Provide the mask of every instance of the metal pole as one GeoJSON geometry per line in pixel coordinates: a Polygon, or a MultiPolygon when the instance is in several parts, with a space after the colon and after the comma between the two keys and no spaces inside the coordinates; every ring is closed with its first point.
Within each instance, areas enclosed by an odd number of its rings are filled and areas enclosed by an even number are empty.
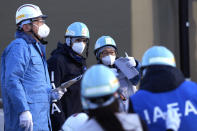
{"type": "Polygon", "coordinates": [[[190,63],[189,58],[190,60],[189,53],[189,28],[188,11],[188,0],[179,0],[179,32],[180,48],[180,55],[181,69],[186,78],[190,78],[190,63]]]}

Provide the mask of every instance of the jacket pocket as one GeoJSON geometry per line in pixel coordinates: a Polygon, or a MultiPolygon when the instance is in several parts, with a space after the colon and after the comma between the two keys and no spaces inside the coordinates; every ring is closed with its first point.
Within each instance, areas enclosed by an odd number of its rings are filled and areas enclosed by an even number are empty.
{"type": "Polygon", "coordinates": [[[42,59],[37,56],[31,56],[32,64],[35,65],[41,65],[42,63],[42,59]]]}
{"type": "Polygon", "coordinates": [[[31,72],[32,74],[37,76],[41,76],[45,74],[45,71],[43,63],[42,58],[41,58],[38,56],[31,56],[31,62],[32,60],[31,65],[31,72]]]}

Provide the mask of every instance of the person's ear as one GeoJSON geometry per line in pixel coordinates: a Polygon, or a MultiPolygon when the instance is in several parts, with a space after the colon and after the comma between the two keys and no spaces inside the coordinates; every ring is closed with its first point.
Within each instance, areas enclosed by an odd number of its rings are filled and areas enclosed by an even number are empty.
{"type": "Polygon", "coordinates": [[[100,61],[103,57],[102,53],[99,53],[100,54],[98,54],[100,61]]]}
{"type": "Polygon", "coordinates": [[[101,61],[102,58],[101,53],[100,55],[99,53],[98,57],[101,61]]]}
{"type": "Polygon", "coordinates": [[[72,47],[74,43],[72,41],[70,44],[70,47],[72,47]]]}
{"type": "Polygon", "coordinates": [[[23,27],[22,27],[25,32],[29,32],[31,30],[31,26],[28,24],[24,24],[23,27]]]}

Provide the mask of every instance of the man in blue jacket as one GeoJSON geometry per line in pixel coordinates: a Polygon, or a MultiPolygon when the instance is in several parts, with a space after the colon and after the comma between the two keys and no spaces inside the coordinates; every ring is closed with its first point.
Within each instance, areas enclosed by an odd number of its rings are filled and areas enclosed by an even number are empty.
{"type": "Polygon", "coordinates": [[[191,81],[186,80],[181,72],[176,67],[175,60],[174,56],[172,52],[166,48],[162,46],[154,46],[146,51],[142,59],[142,69],[143,77],[140,84],[140,88],[130,99],[131,101],[130,112],[135,112],[139,114],[146,122],[150,131],[165,131],[167,126],[167,129],[172,129],[175,131],[179,130],[180,131],[194,131],[197,129],[197,125],[193,123],[197,123],[197,96],[196,98],[197,90],[197,84],[191,81]],[[165,125],[166,117],[166,113],[168,109],[174,109],[178,114],[180,118],[181,123],[179,128],[179,124],[174,121],[175,123],[168,122],[165,125]]]}
{"type": "Polygon", "coordinates": [[[16,20],[17,30],[15,35],[16,39],[10,43],[4,51],[2,55],[1,68],[1,82],[3,102],[4,115],[5,125],[5,131],[30,131],[41,131],[39,130],[50,131],[50,115],[49,117],[50,105],[51,99],[60,99],[64,92],[59,92],[51,89],[49,76],[47,66],[45,55],[45,44],[48,44],[43,38],[47,37],[50,31],[49,27],[45,24],[45,20],[46,16],[42,14],[41,10],[38,6],[31,4],[27,4],[20,6],[16,12],[16,20]]]}

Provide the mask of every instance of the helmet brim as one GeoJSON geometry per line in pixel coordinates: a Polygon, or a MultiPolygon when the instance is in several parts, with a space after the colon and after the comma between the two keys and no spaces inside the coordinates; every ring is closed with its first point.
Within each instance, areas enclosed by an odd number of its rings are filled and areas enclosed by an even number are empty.
{"type": "Polygon", "coordinates": [[[83,36],[76,36],[68,35],[63,36],[66,38],[70,37],[71,38],[84,38],[89,39],[89,37],[83,36]]]}
{"type": "Polygon", "coordinates": [[[117,53],[117,47],[113,45],[105,45],[101,47],[96,49],[95,51],[94,49],[94,52],[95,56],[97,52],[101,49],[107,46],[110,46],[115,48],[115,49],[117,53]]]}
{"type": "Polygon", "coordinates": [[[23,20],[16,24],[18,26],[19,25],[24,21],[29,20],[33,21],[39,18],[41,18],[45,19],[49,16],[45,15],[40,15],[40,16],[33,18],[31,18],[23,20]]]}
{"type": "Polygon", "coordinates": [[[46,15],[41,15],[39,16],[34,18],[30,18],[33,20],[40,18],[46,19],[48,16],[46,15]]]}
{"type": "Polygon", "coordinates": [[[48,18],[48,16],[46,15],[41,15],[43,16],[39,16],[44,19],[48,18]]]}

